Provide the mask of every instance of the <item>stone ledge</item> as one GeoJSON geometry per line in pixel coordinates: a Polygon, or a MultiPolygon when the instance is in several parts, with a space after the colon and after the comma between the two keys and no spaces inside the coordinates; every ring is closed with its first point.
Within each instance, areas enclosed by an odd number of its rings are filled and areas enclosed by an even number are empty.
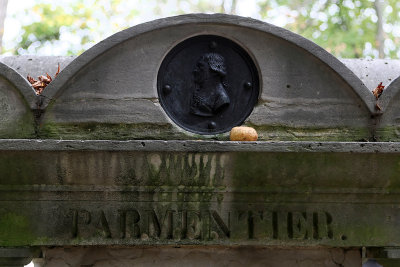
{"type": "Polygon", "coordinates": [[[62,140],[40,139],[0,139],[0,150],[5,151],[106,151],[154,151],[177,152],[227,152],[231,151],[244,152],[323,152],[358,153],[400,153],[400,142],[330,142],[296,141],[264,141],[246,142],[230,141],[178,140],[130,140],[126,141],[110,140],[62,140]]]}

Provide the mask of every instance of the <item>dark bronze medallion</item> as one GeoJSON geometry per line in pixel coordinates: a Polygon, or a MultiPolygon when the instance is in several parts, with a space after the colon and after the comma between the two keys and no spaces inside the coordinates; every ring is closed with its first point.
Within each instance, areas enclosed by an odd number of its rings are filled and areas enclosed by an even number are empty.
{"type": "Polygon", "coordinates": [[[202,134],[215,134],[230,131],[231,128],[242,124],[252,110],[257,101],[259,92],[259,80],[256,66],[244,49],[234,42],[223,37],[211,35],[200,35],[186,40],[174,47],[167,55],[161,65],[158,75],[158,93],[161,105],[172,120],[181,127],[192,132],[202,134]]]}

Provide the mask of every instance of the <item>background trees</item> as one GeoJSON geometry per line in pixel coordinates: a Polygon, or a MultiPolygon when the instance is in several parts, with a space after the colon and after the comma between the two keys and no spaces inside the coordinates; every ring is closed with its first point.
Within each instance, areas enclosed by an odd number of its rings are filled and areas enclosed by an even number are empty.
{"type": "Polygon", "coordinates": [[[369,56],[373,58],[382,58],[386,57],[397,58],[400,56],[399,48],[400,42],[400,3],[396,0],[337,0],[329,1],[325,0],[319,1],[281,0],[274,1],[263,1],[261,4],[263,17],[267,20],[271,9],[278,7],[287,9],[286,14],[288,14],[289,21],[285,26],[290,30],[300,34],[307,38],[312,40],[338,57],[347,57],[356,58],[369,56]]]}
{"type": "Polygon", "coordinates": [[[4,22],[6,15],[7,6],[8,0],[0,0],[0,54],[2,51],[2,39],[4,31],[4,22]]]}
{"type": "MultiPolygon", "coordinates": [[[[396,58],[400,57],[400,3],[396,0],[242,0],[91,0],[54,1],[45,0],[28,1],[9,1],[5,31],[3,52],[10,54],[31,54],[64,55],[79,54],[97,42],[116,32],[139,23],[157,18],[187,13],[227,13],[254,17],[284,27],[305,37],[315,42],[337,57],[345,57],[396,58]],[[24,7],[12,8],[15,2],[24,3],[24,7]]],[[[5,0],[0,0],[0,41],[1,39],[1,16],[5,0]]]]}

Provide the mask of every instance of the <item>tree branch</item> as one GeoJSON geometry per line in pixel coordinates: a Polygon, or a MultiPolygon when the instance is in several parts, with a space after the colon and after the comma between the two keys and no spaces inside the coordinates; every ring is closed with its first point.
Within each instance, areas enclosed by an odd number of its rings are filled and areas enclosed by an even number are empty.
{"type": "Polygon", "coordinates": [[[383,24],[383,20],[384,0],[375,0],[374,5],[375,9],[378,19],[377,23],[376,42],[376,46],[379,52],[379,58],[384,58],[385,54],[384,53],[384,37],[383,24]]]}
{"type": "Polygon", "coordinates": [[[2,52],[2,39],[4,31],[4,20],[5,22],[7,8],[8,0],[0,0],[0,55],[2,52]]]}

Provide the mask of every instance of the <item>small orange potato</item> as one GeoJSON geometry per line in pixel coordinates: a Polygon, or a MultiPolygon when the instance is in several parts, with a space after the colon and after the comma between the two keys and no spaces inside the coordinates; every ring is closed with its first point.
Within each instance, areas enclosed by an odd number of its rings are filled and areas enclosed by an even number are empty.
{"type": "Polygon", "coordinates": [[[230,140],[233,141],[257,141],[258,137],[258,135],[255,129],[251,127],[241,126],[237,127],[234,127],[230,132],[230,140]]]}

